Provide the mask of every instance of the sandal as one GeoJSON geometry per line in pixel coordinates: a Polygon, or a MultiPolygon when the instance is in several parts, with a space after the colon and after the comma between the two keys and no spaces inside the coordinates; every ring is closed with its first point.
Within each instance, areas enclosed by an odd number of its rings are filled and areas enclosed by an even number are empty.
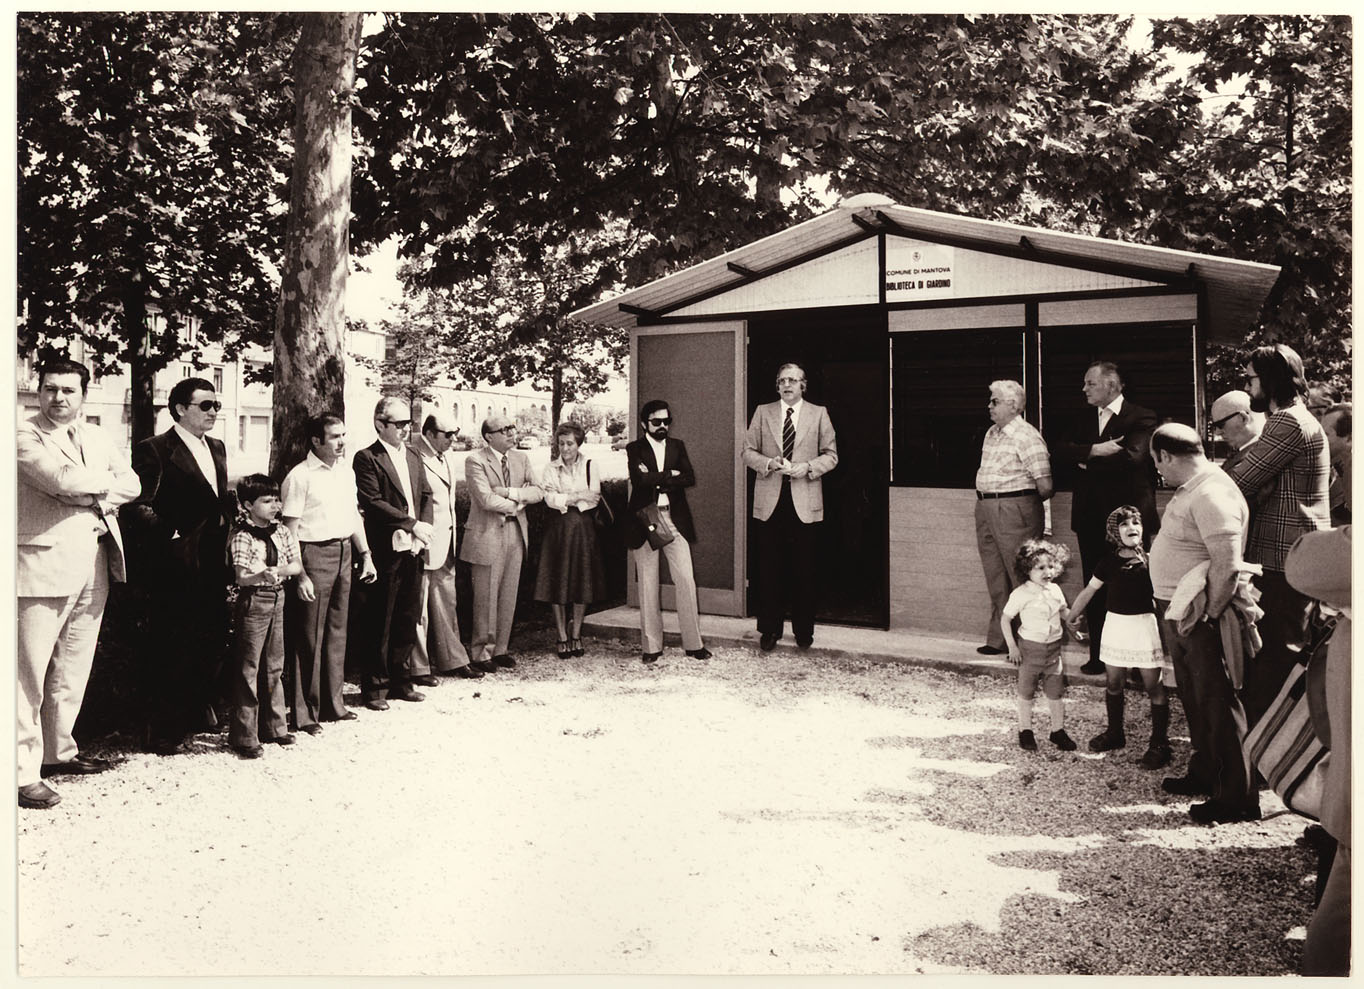
{"type": "Polygon", "coordinates": [[[558,657],[562,659],[570,658],[573,654],[569,647],[569,642],[566,640],[558,640],[557,647],[558,645],[557,653],[558,657]]]}
{"type": "Polygon", "coordinates": [[[572,642],[571,655],[575,657],[584,657],[585,651],[582,645],[582,641],[580,637],[573,637],[572,642]]]}

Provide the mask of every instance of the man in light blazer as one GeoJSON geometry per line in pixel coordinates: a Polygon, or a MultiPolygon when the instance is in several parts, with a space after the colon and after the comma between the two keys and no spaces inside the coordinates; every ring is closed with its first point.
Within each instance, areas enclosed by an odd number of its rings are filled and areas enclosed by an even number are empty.
{"type": "Polygon", "coordinates": [[[228,620],[226,545],[228,528],[236,513],[236,496],[228,487],[225,443],[209,435],[222,408],[211,381],[190,376],[174,383],[166,404],[174,422],[171,428],[135,445],[131,463],[141,482],[142,495],[123,512],[126,521],[136,524],[136,542],[143,558],[130,552],[135,579],[146,584],[151,596],[152,647],[147,652],[147,685],[150,702],[147,746],[159,754],[175,754],[195,731],[216,731],[224,723],[229,707],[230,689],[224,678],[228,620]]]}
{"type": "Polygon", "coordinates": [[[816,524],[823,520],[822,476],[832,470],[838,463],[836,436],[826,408],[804,401],[807,382],[803,367],[790,362],[779,369],[776,384],[779,401],[759,406],[748,428],[742,454],[743,463],[756,474],[752,517],[757,520],[760,581],[757,608],[761,650],[770,651],[783,634],[786,598],[790,599],[791,626],[799,648],[808,648],[813,640],[816,580],[816,524]]]}
{"type": "Polygon", "coordinates": [[[416,640],[421,601],[422,551],[433,539],[432,493],[420,456],[406,444],[411,431],[411,414],[404,400],[387,396],[377,403],[374,415],[376,443],[356,452],[352,464],[365,533],[378,575],[359,612],[358,642],[362,659],[362,691],[367,709],[387,711],[389,697],[411,702],[423,701],[425,696],[413,687],[412,655],[416,640]]]}
{"type": "Polygon", "coordinates": [[[515,424],[504,416],[491,416],[482,423],[481,431],[487,447],[470,454],[464,463],[471,508],[458,557],[472,565],[474,601],[472,664],[485,673],[516,666],[508,651],[522,565],[528,545],[528,526],[524,507],[543,500],[543,493],[533,482],[529,460],[515,448],[515,424]]]}
{"type": "Polygon", "coordinates": [[[18,426],[17,553],[18,696],[17,775],[19,807],[49,809],[61,799],[42,779],[59,774],[89,774],[104,770],[108,764],[82,756],[72,735],[91,669],[110,582],[126,580],[123,546],[117,518],[118,507],[140,494],[138,477],[99,428],[85,424],[80,414],[91,374],[85,366],[63,358],[45,363],[38,371],[40,412],[18,426]]]}
{"type": "Polygon", "coordinates": [[[473,669],[459,635],[456,583],[456,477],[451,459],[446,456],[459,429],[439,411],[426,416],[417,446],[433,495],[433,537],[424,554],[420,615],[412,665],[418,682],[433,685],[436,681],[434,674],[472,678],[482,677],[482,671],[473,669]]]}

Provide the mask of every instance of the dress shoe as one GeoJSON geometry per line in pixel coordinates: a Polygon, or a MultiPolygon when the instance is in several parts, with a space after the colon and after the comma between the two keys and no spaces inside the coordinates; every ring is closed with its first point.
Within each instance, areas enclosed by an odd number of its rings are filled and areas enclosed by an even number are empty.
{"type": "Polygon", "coordinates": [[[358,716],[354,711],[346,710],[339,715],[333,718],[324,718],[323,720],[335,722],[357,720],[358,716]]]}
{"type": "Polygon", "coordinates": [[[254,746],[231,746],[239,758],[244,759],[256,759],[261,757],[264,752],[263,746],[258,745],[254,746]]]}
{"type": "Polygon", "coordinates": [[[586,654],[580,637],[574,637],[571,641],[571,647],[570,652],[573,657],[582,657],[586,654]]]}
{"type": "Polygon", "coordinates": [[[286,732],[284,735],[262,738],[262,742],[284,746],[292,745],[296,744],[296,735],[286,732]]]}
{"type": "Polygon", "coordinates": [[[1212,792],[1209,785],[1193,777],[1187,775],[1180,777],[1167,777],[1162,780],[1161,786],[1163,791],[1170,794],[1184,796],[1208,795],[1212,792]]]}
{"type": "Polygon", "coordinates": [[[1038,748],[1034,734],[1029,728],[1018,732],[1018,743],[1021,749],[1035,752],[1038,748]]]}
{"type": "Polygon", "coordinates": [[[485,675],[483,671],[472,667],[472,665],[466,665],[449,672],[447,675],[454,677],[474,679],[481,678],[485,675]]]}
{"type": "Polygon", "coordinates": [[[508,668],[513,668],[517,665],[514,658],[508,654],[500,654],[492,657],[492,662],[497,666],[508,668]]]}
{"type": "Polygon", "coordinates": [[[761,651],[768,652],[774,648],[779,637],[778,635],[771,633],[762,633],[760,636],[760,647],[761,651]]]}
{"type": "Polygon", "coordinates": [[[409,683],[422,686],[433,687],[439,685],[439,678],[432,674],[427,674],[410,678],[409,683]]]}
{"type": "Polygon", "coordinates": [[[470,666],[479,671],[490,674],[496,672],[498,668],[496,664],[490,660],[477,660],[471,661],[470,666]]]}
{"type": "Polygon", "coordinates": [[[799,650],[808,650],[812,645],[813,641],[813,637],[798,637],[796,639],[796,644],[799,650]]]}
{"type": "Polygon", "coordinates": [[[410,688],[398,690],[390,688],[389,697],[393,699],[409,702],[419,702],[424,701],[426,695],[410,688]]]}
{"type": "Polygon", "coordinates": [[[45,779],[59,775],[88,775],[102,772],[109,768],[111,764],[103,760],[96,760],[79,755],[70,761],[42,765],[40,771],[41,777],[45,779]]]}
{"type": "Polygon", "coordinates": [[[61,799],[58,793],[41,781],[21,786],[17,788],[18,806],[30,809],[48,809],[59,803],[61,799]]]}
{"type": "Polygon", "coordinates": [[[386,700],[382,698],[377,698],[365,701],[365,706],[371,710],[380,711],[385,711],[390,708],[386,700]]]}
{"type": "Polygon", "coordinates": [[[186,739],[153,739],[150,744],[150,751],[161,756],[171,756],[186,753],[186,739]]]}
{"type": "Polygon", "coordinates": [[[992,646],[987,644],[976,648],[976,653],[983,655],[1002,655],[1007,654],[1007,649],[992,646]]]}
{"type": "Polygon", "coordinates": [[[661,657],[662,653],[661,652],[650,652],[642,653],[641,658],[642,662],[646,664],[651,664],[656,662],[661,657]]]}
{"type": "Polygon", "coordinates": [[[315,736],[321,733],[323,729],[321,725],[316,723],[312,723],[300,727],[298,730],[309,735],[315,736]]]}
{"type": "Polygon", "coordinates": [[[696,650],[686,650],[685,653],[689,657],[701,660],[706,660],[712,657],[712,653],[707,649],[703,647],[696,650]]]}
{"type": "Polygon", "coordinates": [[[1210,825],[1261,820],[1261,811],[1257,802],[1246,806],[1234,805],[1215,798],[1201,803],[1193,804],[1189,809],[1189,817],[1195,822],[1210,825]]]}
{"type": "Polygon", "coordinates": [[[1049,734],[1049,740],[1059,749],[1063,751],[1076,751],[1077,745],[1064,729],[1059,729],[1049,734]]]}
{"type": "Polygon", "coordinates": [[[1106,666],[1102,661],[1095,659],[1091,659],[1082,665],[1080,672],[1085,674],[1094,675],[1106,675],[1106,666]]]}

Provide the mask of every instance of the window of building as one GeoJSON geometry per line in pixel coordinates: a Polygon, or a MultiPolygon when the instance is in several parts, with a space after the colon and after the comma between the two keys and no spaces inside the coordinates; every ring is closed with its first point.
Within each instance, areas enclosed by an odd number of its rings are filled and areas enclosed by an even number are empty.
{"type": "Polygon", "coordinates": [[[222,366],[216,366],[211,369],[210,380],[212,381],[215,391],[221,394],[224,389],[224,371],[222,366]]]}

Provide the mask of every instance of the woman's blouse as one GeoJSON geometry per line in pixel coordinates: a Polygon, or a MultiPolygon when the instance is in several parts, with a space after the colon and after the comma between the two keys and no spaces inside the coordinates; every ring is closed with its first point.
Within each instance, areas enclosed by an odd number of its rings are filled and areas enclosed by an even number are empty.
{"type": "MultiPolygon", "coordinates": [[[[589,487],[587,475],[587,459],[579,456],[571,467],[566,466],[561,459],[551,460],[542,471],[540,488],[544,493],[544,504],[562,513],[566,513],[571,506],[585,512],[595,506],[589,501],[583,500],[569,502],[565,492],[589,487]]],[[[594,469],[590,481],[590,490],[600,493],[600,481],[594,469]]]]}

